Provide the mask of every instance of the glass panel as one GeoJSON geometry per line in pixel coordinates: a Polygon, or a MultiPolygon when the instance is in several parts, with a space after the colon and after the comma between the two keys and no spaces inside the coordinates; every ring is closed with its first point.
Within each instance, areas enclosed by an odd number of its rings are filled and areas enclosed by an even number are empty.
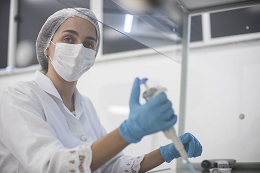
{"type": "MultiPolygon", "coordinates": [[[[15,67],[26,67],[31,65],[38,64],[36,56],[35,47],[35,43],[39,32],[44,23],[50,15],[59,10],[67,7],[67,3],[66,5],[60,2],[51,0],[23,0],[19,1],[18,14],[18,35],[17,42],[16,63],[15,67]]],[[[82,7],[89,8],[89,0],[80,1],[78,0],[68,1],[68,5],[75,7],[81,6],[82,7]]]]}
{"type": "Polygon", "coordinates": [[[0,70],[1,68],[5,68],[7,67],[8,45],[8,37],[9,19],[9,14],[10,4],[10,0],[1,0],[0,3],[0,13],[1,19],[0,17],[1,28],[0,26],[1,31],[0,40],[1,40],[0,45],[0,53],[1,51],[0,60],[0,70]]]}
{"type": "MultiPolygon", "coordinates": [[[[116,18],[109,18],[105,17],[102,19],[98,19],[98,21],[131,38],[144,45],[153,49],[157,52],[162,54],[176,61],[180,62],[180,59],[177,60],[176,51],[161,51],[161,48],[164,48],[166,46],[175,46],[181,43],[181,37],[179,34],[182,29],[181,21],[182,17],[182,11],[177,7],[172,4],[171,12],[175,11],[174,12],[174,19],[170,18],[163,12],[162,14],[154,13],[154,11],[150,11],[149,13],[141,14],[137,14],[128,9],[127,9],[127,15],[121,15],[121,20],[117,20],[116,18]],[[138,20],[135,19],[137,16],[138,20]]],[[[70,4],[71,2],[76,3],[73,0],[56,0],[62,3],[67,5],[68,7],[72,7],[70,4]]],[[[121,6],[119,2],[115,2],[120,5],[122,10],[127,6],[121,6]]],[[[103,14],[108,16],[112,14],[103,14]]],[[[171,48],[174,50],[174,47],[171,48]]]]}
{"type": "MultiPolygon", "coordinates": [[[[136,41],[113,29],[106,25],[103,25],[103,54],[115,53],[120,52],[135,50],[137,50],[146,48],[148,47],[136,41]]],[[[117,20],[117,26],[122,28],[123,26],[124,28],[124,24],[127,14],[130,14],[112,1],[110,0],[103,0],[103,20],[106,21],[115,21],[113,22],[114,24],[117,20]]],[[[140,21],[135,21],[137,20],[141,20],[134,16],[129,16],[132,17],[132,21],[133,23],[138,22],[142,22],[140,21]]]]}
{"type": "Polygon", "coordinates": [[[178,59],[177,58],[176,54],[169,53],[160,51],[160,47],[165,46],[171,46],[181,44],[181,40],[183,11],[179,8],[177,2],[171,2],[166,0],[160,1],[160,3],[153,4],[153,1],[139,1],[117,0],[111,0],[127,11],[131,14],[140,19],[138,23],[133,23],[131,32],[127,32],[124,30],[120,29],[123,33],[127,35],[141,43],[170,58],[178,62],[182,60],[178,59]]]}
{"type": "MultiPolygon", "coordinates": [[[[188,69],[187,100],[185,122],[185,127],[184,131],[193,133],[199,139],[203,146],[203,153],[201,157],[191,160],[200,164],[205,159],[236,159],[237,162],[259,162],[260,158],[260,151],[256,150],[260,143],[260,139],[256,137],[260,135],[260,129],[259,125],[260,119],[260,110],[258,105],[259,101],[260,73],[259,42],[255,41],[250,41],[241,43],[221,45],[216,47],[206,47],[201,50],[191,51],[189,59],[188,69]]],[[[211,14],[211,28],[212,38],[257,32],[258,25],[259,11],[259,6],[254,7],[217,13],[211,14]],[[248,31],[245,26],[249,26],[248,31]]]]}
{"type": "Polygon", "coordinates": [[[206,159],[236,159],[237,162],[259,162],[260,158],[260,150],[258,149],[260,145],[260,128],[259,124],[260,120],[260,109],[259,105],[260,101],[260,69],[259,46],[259,42],[252,42],[250,43],[244,43],[205,48],[203,51],[191,51],[189,60],[188,71],[187,100],[185,122],[185,131],[193,133],[203,145],[203,152],[202,156],[191,160],[199,163],[206,159]]]}
{"type": "MultiPolygon", "coordinates": [[[[128,37],[121,33],[116,31],[105,25],[103,25],[103,54],[106,54],[120,52],[133,50],[137,50],[146,48],[148,47],[128,37]]],[[[126,17],[129,12],[125,10],[121,7],[112,1],[108,0],[103,0],[103,20],[106,21],[114,21],[111,23],[116,23],[117,21],[117,24],[116,24],[118,28],[123,28],[125,25],[126,17]]],[[[192,16],[191,19],[191,36],[190,40],[191,42],[202,41],[202,20],[201,15],[197,16],[192,16]]],[[[135,16],[133,16],[133,20],[134,26],[137,26],[142,25],[143,21],[139,18],[135,16]]],[[[179,31],[179,35],[181,35],[183,31],[179,31]]],[[[138,35],[142,37],[142,34],[138,35]]]]}
{"type": "Polygon", "coordinates": [[[143,49],[148,47],[144,45],[133,39],[128,37],[121,33],[116,31],[105,25],[103,25],[103,52],[104,56],[106,54],[122,52],[143,49]]]}

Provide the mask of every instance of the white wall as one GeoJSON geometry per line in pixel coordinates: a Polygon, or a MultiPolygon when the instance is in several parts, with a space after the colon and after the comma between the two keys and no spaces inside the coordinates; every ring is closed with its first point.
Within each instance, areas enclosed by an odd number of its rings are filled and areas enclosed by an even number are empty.
{"type": "Polygon", "coordinates": [[[205,159],[215,159],[232,158],[237,160],[237,162],[253,162],[260,161],[260,150],[258,149],[260,145],[260,109],[259,105],[260,101],[260,40],[255,41],[210,47],[206,49],[196,49],[191,52],[189,71],[187,107],[186,122],[185,130],[193,133],[199,138],[204,148],[203,156],[193,160],[200,162],[205,159]],[[246,118],[240,119],[239,114],[244,114],[246,118]]]}
{"type": "MultiPolygon", "coordinates": [[[[250,152],[255,150],[256,146],[260,144],[258,135],[260,131],[259,126],[250,127],[250,125],[255,125],[254,121],[259,123],[259,109],[255,109],[259,102],[259,79],[259,63],[260,56],[259,41],[253,41],[244,43],[192,49],[190,55],[188,90],[188,106],[185,130],[190,132],[197,136],[203,145],[205,154],[201,158],[193,161],[199,162],[205,158],[209,158],[223,157],[217,153],[228,153],[227,157],[241,159],[242,157],[236,153],[241,152],[241,148],[234,146],[237,142],[242,144],[238,146],[244,146],[248,149],[243,150],[244,156],[249,158],[251,153],[246,156],[246,152],[251,147],[250,152]],[[246,113],[245,121],[234,122],[234,118],[230,117],[230,111],[224,114],[213,112],[223,110],[223,101],[230,99],[230,91],[235,90],[232,99],[239,108],[237,95],[243,90],[251,90],[250,97],[243,97],[245,106],[254,105],[249,109],[255,113],[246,113]],[[251,65],[246,67],[248,70],[238,73],[240,69],[234,70],[229,69],[238,63],[241,65],[248,63],[251,65]],[[255,142],[251,141],[244,142],[243,138],[246,134],[250,135],[249,140],[253,137],[258,138],[255,142]],[[217,138],[217,131],[213,128],[221,130],[221,134],[231,134],[217,138]],[[248,82],[252,83],[252,80],[255,81],[255,86],[242,84],[248,82]],[[257,97],[250,99],[254,92],[257,97]],[[219,91],[218,89],[228,87],[228,89],[219,91]],[[221,94],[223,100],[216,99],[221,94]],[[222,77],[225,77],[224,83],[218,83],[218,81],[223,82],[222,77]],[[240,139],[238,133],[244,133],[240,139]],[[228,143],[234,139],[232,135],[235,135],[235,141],[228,143]],[[238,83],[242,74],[243,80],[238,83]],[[237,88],[238,85],[243,85],[243,88],[237,88]],[[225,150],[219,152],[220,148],[225,148],[225,150]],[[215,103],[208,104],[211,100],[215,103]],[[206,109],[204,105],[210,105],[206,109]],[[250,68],[255,70],[250,72],[250,68]],[[247,146],[246,143],[252,143],[247,146]]],[[[127,118],[127,113],[123,113],[119,115],[109,112],[109,106],[114,105],[123,107],[127,107],[132,85],[136,76],[140,78],[149,77],[148,85],[153,86],[160,85],[168,89],[167,93],[169,98],[173,103],[173,106],[177,114],[179,109],[180,75],[181,65],[167,58],[157,54],[153,55],[99,62],[96,63],[93,68],[80,79],[77,86],[81,93],[87,96],[93,101],[102,122],[108,132],[118,127],[123,120],[127,118]]],[[[160,133],[144,138],[140,143],[131,145],[125,149],[125,154],[137,155],[144,154],[170,142],[160,133]]],[[[0,96],[5,87],[19,80],[32,80],[34,72],[17,75],[0,76],[0,96]]],[[[163,164],[162,169],[169,166],[173,167],[175,163],[171,164],[163,164]]],[[[229,105],[227,104],[225,108],[234,107],[235,104],[229,105]]],[[[260,154],[253,157],[259,161],[260,154]]],[[[238,116],[239,110],[233,116],[238,116]]],[[[177,56],[181,56],[178,51],[177,56]]],[[[232,109],[236,111],[237,107],[232,109]]]]}

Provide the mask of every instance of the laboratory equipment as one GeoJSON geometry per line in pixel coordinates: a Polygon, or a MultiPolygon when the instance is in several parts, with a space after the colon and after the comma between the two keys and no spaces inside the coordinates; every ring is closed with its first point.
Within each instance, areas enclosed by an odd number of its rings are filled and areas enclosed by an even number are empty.
{"type": "Polygon", "coordinates": [[[232,168],[212,168],[211,170],[210,168],[210,173],[231,173],[232,168]]]}
{"type": "Polygon", "coordinates": [[[236,160],[232,159],[211,159],[207,160],[203,160],[201,164],[202,168],[206,169],[215,168],[235,168],[236,166],[236,160]]]}
{"type": "MultiPolygon", "coordinates": [[[[169,129],[170,130],[164,131],[164,135],[169,139],[172,140],[173,143],[175,147],[181,156],[187,163],[187,164],[190,169],[192,173],[196,173],[196,172],[193,166],[189,160],[188,161],[188,156],[186,152],[182,143],[176,134],[176,132],[173,126],[169,129]]],[[[149,88],[147,84],[146,85],[147,78],[143,78],[145,79],[140,80],[140,84],[142,84],[145,86],[146,90],[143,94],[144,99],[147,101],[148,101],[162,92],[166,91],[166,88],[149,88]]]]}

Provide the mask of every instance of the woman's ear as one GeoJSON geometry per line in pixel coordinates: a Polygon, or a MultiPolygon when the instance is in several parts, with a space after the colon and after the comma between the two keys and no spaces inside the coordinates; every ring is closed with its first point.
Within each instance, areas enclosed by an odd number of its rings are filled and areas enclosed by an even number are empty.
{"type": "Polygon", "coordinates": [[[47,57],[49,56],[49,47],[44,51],[46,52],[44,52],[47,57]]]}
{"type": "Polygon", "coordinates": [[[48,63],[50,59],[51,60],[50,54],[49,51],[49,47],[45,50],[45,54],[47,57],[48,63]]]}

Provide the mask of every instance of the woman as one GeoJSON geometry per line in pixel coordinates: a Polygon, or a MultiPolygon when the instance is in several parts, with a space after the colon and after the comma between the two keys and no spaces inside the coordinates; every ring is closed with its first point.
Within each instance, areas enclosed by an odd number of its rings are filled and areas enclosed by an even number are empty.
{"type": "MultiPolygon", "coordinates": [[[[125,155],[121,152],[128,144],[139,142],[143,136],[169,129],[176,123],[177,118],[173,111],[171,103],[163,92],[144,105],[140,105],[139,100],[140,90],[138,77],[134,83],[130,100],[130,111],[129,118],[120,125],[121,126],[108,134],[100,123],[96,112],[90,100],[79,93],[76,87],[77,81],[81,75],[93,66],[100,42],[100,33],[96,18],[92,12],[87,9],[82,8],[70,9],[71,8],[58,11],[49,17],[43,26],[38,36],[36,44],[37,57],[42,69],[36,72],[34,80],[26,82],[18,82],[5,90],[2,97],[0,119],[0,172],[13,173],[30,173],[87,172],[145,172],[157,166],[166,161],[168,162],[180,156],[172,143],[145,155],[134,157],[125,155]]],[[[187,132],[181,138],[189,157],[196,157],[201,155],[202,147],[196,138],[187,132]]]]}

